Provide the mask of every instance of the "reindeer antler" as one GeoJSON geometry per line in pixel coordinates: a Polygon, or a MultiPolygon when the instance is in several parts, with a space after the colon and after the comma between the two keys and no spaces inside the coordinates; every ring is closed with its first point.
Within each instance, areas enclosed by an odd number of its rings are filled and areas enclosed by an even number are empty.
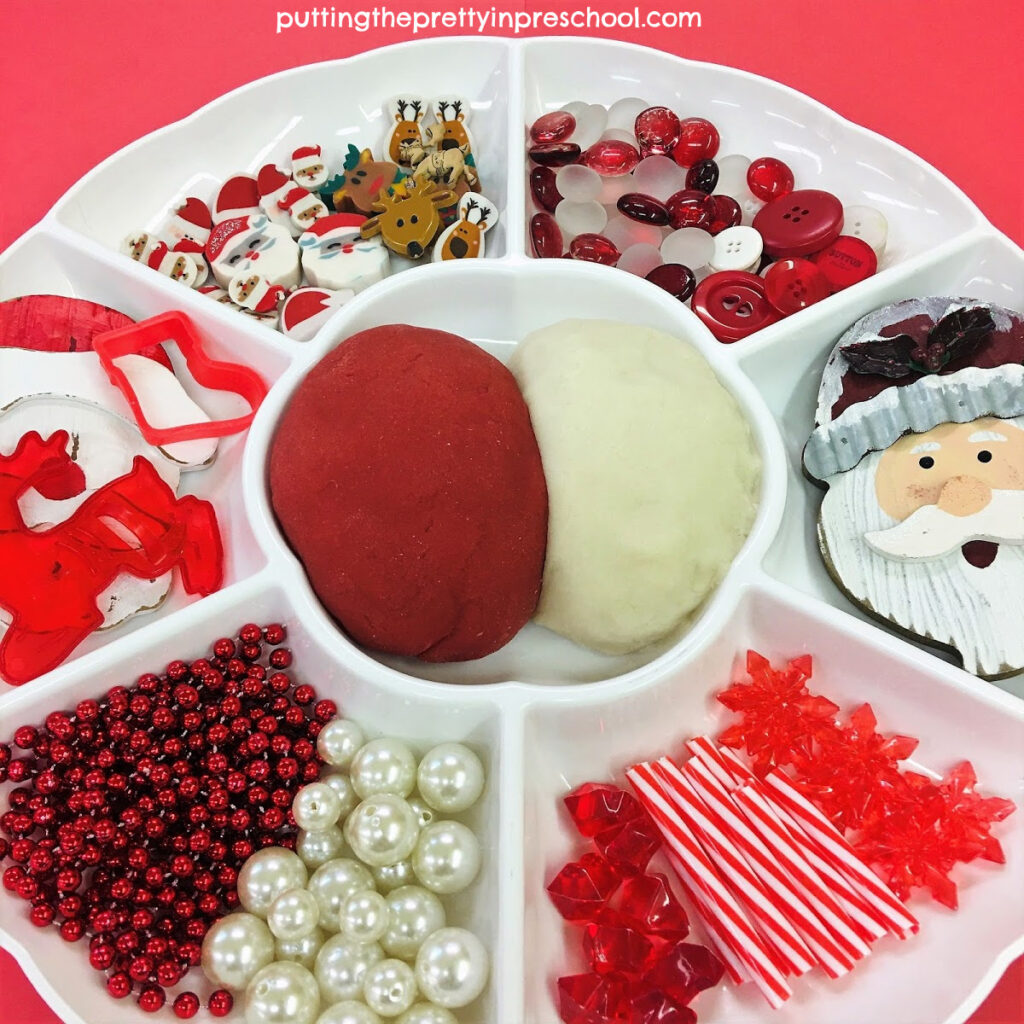
{"type": "Polygon", "coordinates": [[[422,113],[422,100],[413,100],[409,103],[412,107],[413,111],[416,116],[409,120],[418,120],[422,113]]]}

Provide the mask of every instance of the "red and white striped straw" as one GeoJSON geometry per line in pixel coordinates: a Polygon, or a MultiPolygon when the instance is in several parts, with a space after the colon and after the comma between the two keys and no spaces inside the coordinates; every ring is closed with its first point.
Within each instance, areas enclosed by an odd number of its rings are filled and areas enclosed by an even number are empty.
{"type": "Polygon", "coordinates": [[[780,773],[776,771],[766,776],[765,782],[773,789],[784,809],[789,811],[811,841],[817,845],[821,854],[851,878],[885,917],[894,932],[904,938],[907,931],[917,932],[920,924],[873,871],[859,859],[841,834],[829,820],[780,773]]]}
{"type": "Polygon", "coordinates": [[[712,811],[686,783],[672,764],[666,765],[661,762],[650,766],[665,782],[668,794],[687,825],[700,837],[700,841],[715,855],[715,864],[736,895],[741,899],[765,938],[780,956],[788,970],[798,974],[806,973],[818,962],[785,914],[777,905],[768,889],[751,867],[733,840],[717,822],[712,811]]]}

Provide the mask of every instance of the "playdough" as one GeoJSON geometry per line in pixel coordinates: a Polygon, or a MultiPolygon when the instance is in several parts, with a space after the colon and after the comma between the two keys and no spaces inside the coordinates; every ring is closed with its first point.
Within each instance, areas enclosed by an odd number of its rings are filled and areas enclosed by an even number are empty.
{"type": "Polygon", "coordinates": [[[356,641],[372,649],[438,662],[476,659],[503,647],[529,619],[538,600],[547,529],[547,495],[540,457],[526,405],[511,374],[497,360],[469,341],[441,331],[390,324],[349,337],[315,366],[293,395],[275,435],[270,456],[270,488],[274,511],[325,607],[356,641]]]}
{"type": "Polygon", "coordinates": [[[547,557],[536,621],[581,644],[612,655],[634,651],[681,629],[718,584],[751,528],[758,502],[760,462],[746,419],[701,355],[687,344],[657,330],[608,321],[568,320],[534,332],[521,342],[509,363],[528,404],[544,463],[550,502],[547,557]]]}

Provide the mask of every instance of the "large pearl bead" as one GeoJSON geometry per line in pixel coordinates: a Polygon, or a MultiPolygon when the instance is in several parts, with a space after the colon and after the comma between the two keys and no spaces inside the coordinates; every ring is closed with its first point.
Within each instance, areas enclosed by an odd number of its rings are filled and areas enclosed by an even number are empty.
{"type": "Polygon", "coordinates": [[[366,867],[354,860],[343,858],[339,858],[328,862],[317,869],[309,880],[308,888],[318,903],[320,912],[320,927],[335,933],[340,928],[339,917],[341,905],[352,893],[373,888],[372,877],[366,867]]]}
{"type": "Polygon", "coordinates": [[[348,769],[355,755],[365,742],[364,733],[358,724],[350,720],[342,718],[335,718],[328,722],[319,733],[317,737],[317,749],[322,759],[328,764],[343,769],[348,769]]]}
{"type": "Polygon", "coordinates": [[[443,743],[431,749],[420,762],[417,775],[417,782],[420,794],[427,804],[435,810],[450,814],[460,813],[473,805],[481,795],[485,782],[484,770],[480,760],[472,750],[459,743],[443,743]]]}
{"type": "Polygon", "coordinates": [[[410,1008],[418,995],[415,977],[412,969],[405,963],[396,959],[385,959],[370,967],[364,979],[364,997],[367,1005],[382,1017],[392,1019],[410,1008]]]}
{"type": "Polygon", "coordinates": [[[416,761],[408,746],[400,740],[392,738],[381,738],[366,743],[358,752],[352,762],[350,774],[351,780],[357,794],[364,800],[371,796],[382,793],[389,793],[404,797],[411,793],[416,783],[416,761]]]}
{"type": "Polygon", "coordinates": [[[323,831],[337,824],[341,810],[341,802],[333,788],[326,783],[318,782],[301,787],[292,801],[292,812],[298,827],[308,831],[323,831]]]}
{"type": "Polygon", "coordinates": [[[348,937],[359,942],[378,942],[387,930],[390,918],[387,901],[384,896],[372,889],[353,893],[342,905],[339,918],[340,931],[348,937]]]}
{"type": "Polygon", "coordinates": [[[244,989],[255,974],[274,959],[274,939],[265,922],[260,918],[248,913],[237,912],[224,916],[211,926],[203,941],[201,962],[204,973],[213,985],[239,991],[244,989]]]}
{"type": "Polygon", "coordinates": [[[311,933],[317,926],[319,919],[319,905],[312,893],[304,889],[296,889],[284,893],[275,900],[270,909],[267,919],[268,926],[277,939],[295,940],[311,933]]]}
{"type": "Polygon", "coordinates": [[[379,891],[386,894],[400,887],[416,883],[416,878],[412,866],[411,860],[405,859],[391,865],[374,866],[370,869],[375,883],[379,891]]]}
{"type": "Polygon", "coordinates": [[[407,801],[408,805],[413,812],[421,829],[432,823],[436,818],[435,812],[420,796],[410,796],[407,801]]]}
{"type": "Polygon", "coordinates": [[[245,1014],[246,1024],[313,1024],[319,1014],[320,997],[316,981],[310,972],[297,963],[286,961],[268,965],[255,975],[247,987],[245,997],[245,1014]]]}
{"type": "Polygon", "coordinates": [[[367,799],[358,805],[345,822],[344,835],[356,856],[366,864],[371,866],[393,864],[408,857],[416,846],[420,830],[415,814],[403,798],[393,794],[381,793],[367,799]]]}
{"type": "Polygon", "coordinates": [[[283,893],[306,885],[308,874],[307,868],[298,855],[289,850],[278,847],[268,847],[257,851],[246,861],[238,875],[237,886],[239,900],[243,908],[253,914],[265,918],[274,900],[283,893]]]}
{"type": "Polygon", "coordinates": [[[321,1014],[315,1024],[382,1024],[381,1017],[362,1002],[355,1000],[346,1000],[335,1004],[321,1014]]]}
{"type": "Polygon", "coordinates": [[[340,828],[333,827],[323,831],[312,832],[300,831],[296,842],[296,852],[307,866],[314,869],[331,860],[339,858],[344,854],[346,847],[344,836],[340,828]]]}
{"type": "Polygon", "coordinates": [[[426,999],[446,1008],[453,1009],[465,1006],[478,997],[486,985],[489,969],[488,955],[483,945],[475,935],[463,928],[443,928],[428,937],[421,947],[416,959],[415,974],[420,991],[426,999]]]}
{"type": "Polygon", "coordinates": [[[432,893],[418,886],[410,885],[394,890],[387,898],[388,926],[381,941],[382,948],[390,956],[412,961],[425,939],[434,932],[444,927],[446,922],[445,910],[439,899],[432,893]]]}
{"type": "Polygon", "coordinates": [[[316,980],[325,1003],[329,1004],[346,999],[354,999],[362,996],[364,976],[370,967],[385,957],[381,948],[377,943],[359,943],[339,934],[332,937],[325,942],[316,959],[314,970],[316,980]]]}
{"type": "Polygon", "coordinates": [[[457,1019],[448,1009],[428,1003],[415,1003],[408,1011],[397,1019],[396,1024],[459,1024],[457,1019]]]}
{"type": "Polygon", "coordinates": [[[312,932],[296,940],[286,940],[278,939],[275,944],[275,956],[278,961],[294,961],[312,972],[316,957],[326,938],[325,932],[319,928],[315,928],[312,932]]]}
{"type": "Polygon", "coordinates": [[[412,856],[413,869],[422,885],[436,893],[453,894],[462,891],[473,881],[479,871],[481,858],[479,843],[474,833],[463,824],[453,821],[438,821],[424,828],[412,856]]]}
{"type": "Polygon", "coordinates": [[[360,801],[352,785],[349,775],[340,771],[332,771],[321,775],[321,781],[332,788],[339,799],[340,805],[339,823],[347,817],[360,801]]]}

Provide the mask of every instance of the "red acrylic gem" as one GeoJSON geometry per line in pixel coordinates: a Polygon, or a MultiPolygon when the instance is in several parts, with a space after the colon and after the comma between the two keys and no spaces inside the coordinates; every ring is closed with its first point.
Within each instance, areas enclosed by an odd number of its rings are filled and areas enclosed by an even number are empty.
{"type": "Polygon", "coordinates": [[[669,223],[669,215],[665,205],[650,196],[635,192],[622,195],[617,201],[616,205],[618,210],[631,219],[639,222],[662,226],[669,223]]]}
{"type": "Polygon", "coordinates": [[[576,128],[576,121],[573,115],[566,111],[553,111],[540,116],[533,124],[530,129],[530,136],[533,141],[540,144],[561,142],[569,139],[576,128]]]}
{"type": "Polygon", "coordinates": [[[680,121],[676,114],[668,108],[663,106],[649,107],[637,115],[634,126],[634,132],[644,157],[652,155],[664,155],[672,152],[679,139],[680,121]]]}
{"type": "Polygon", "coordinates": [[[605,1024],[612,1021],[625,1021],[631,995],[628,979],[618,973],[601,976],[592,973],[559,977],[557,984],[560,1017],[565,1024],[605,1024]]]}
{"type": "Polygon", "coordinates": [[[634,998],[630,1004],[627,1024],[697,1024],[698,1019],[694,1010],[688,1006],[680,1006],[658,989],[649,989],[634,998]]]}
{"type": "Polygon", "coordinates": [[[693,293],[696,286],[696,280],[693,271],[681,264],[663,264],[648,273],[645,279],[661,288],[681,301],[686,301],[693,293]]]}
{"type": "Polygon", "coordinates": [[[664,992],[670,999],[682,1005],[687,1005],[699,992],[713,987],[719,983],[724,971],[723,963],[705,946],[683,942],[678,942],[663,949],[644,978],[645,983],[664,992]]]}
{"type": "Polygon", "coordinates": [[[783,161],[770,157],[761,157],[752,161],[747,170],[747,182],[750,192],[757,198],[765,202],[778,197],[786,195],[793,191],[795,183],[793,172],[783,161]]]}
{"type": "Polygon", "coordinates": [[[537,213],[530,220],[530,235],[534,254],[539,258],[556,258],[561,257],[563,250],[563,239],[561,230],[552,215],[548,213],[537,213]]]}
{"type": "Polygon", "coordinates": [[[590,262],[594,262],[613,267],[621,257],[619,250],[607,237],[594,233],[583,233],[575,237],[570,244],[570,252],[573,258],[590,262]]]}
{"type": "Polygon", "coordinates": [[[711,195],[712,210],[711,221],[707,228],[710,234],[715,235],[729,227],[740,225],[742,220],[742,210],[737,201],[729,195],[711,195]]]}
{"type": "Polygon", "coordinates": [[[707,229],[710,225],[715,207],[710,196],[696,189],[684,189],[670,196],[666,204],[672,227],[676,229],[695,227],[707,229]]]}
{"type": "Polygon", "coordinates": [[[582,856],[579,861],[566,864],[547,887],[550,898],[562,916],[569,921],[592,920],[619,886],[620,878],[607,862],[598,854],[588,853],[582,856]]]}
{"type": "Polygon", "coordinates": [[[653,948],[652,944],[643,934],[628,927],[597,923],[590,923],[585,927],[583,949],[591,968],[599,974],[618,972],[636,975],[644,970],[653,948]]]}
{"type": "Polygon", "coordinates": [[[554,167],[559,167],[578,162],[581,156],[581,149],[578,144],[566,142],[556,142],[533,145],[527,153],[532,161],[543,166],[554,167]]]}
{"type": "Polygon", "coordinates": [[[552,214],[563,198],[557,188],[555,172],[549,167],[537,166],[532,169],[529,177],[531,193],[537,205],[542,209],[552,214]]]}
{"type": "Polygon", "coordinates": [[[613,785],[597,783],[585,783],[564,797],[564,803],[577,829],[583,837],[591,838],[625,824],[629,820],[639,817],[643,814],[640,804],[632,794],[613,785]]]}
{"type": "Polygon", "coordinates": [[[679,133],[678,140],[672,152],[672,156],[676,163],[683,167],[692,167],[701,160],[714,158],[718,152],[720,143],[720,136],[714,125],[705,119],[693,116],[679,121],[679,133]]]}
{"type": "Polygon", "coordinates": [[[975,855],[998,864],[1006,863],[1000,843],[988,833],[992,824],[1003,820],[1016,809],[1012,800],[996,797],[982,798],[975,790],[977,779],[972,765],[966,760],[955,766],[938,788],[943,801],[941,827],[944,837],[960,860],[970,860],[975,855]]]}
{"type": "Polygon", "coordinates": [[[645,870],[651,858],[661,846],[662,838],[652,819],[644,813],[642,816],[621,824],[608,832],[602,833],[595,837],[595,843],[610,865],[624,878],[640,874],[645,870]]]}
{"type": "Polygon", "coordinates": [[[789,315],[818,302],[830,295],[832,290],[828,280],[816,264],[806,259],[796,258],[777,261],[769,268],[764,277],[766,294],[773,307],[785,316],[789,315]]]}
{"type": "Polygon", "coordinates": [[[44,530],[30,530],[22,518],[18,501],[32,487],[48,498],[69,498],[84,490],[84,475],[67,451],[70,435],[61,429],[45,440],[35,431],[25,434],[12,454],[0,457],[0,493],[5,506],[0,516],[0,543],[6,583],[0,590],[0,605],[10,614],[10,625],[0,641],[0,676],[13,685],[24,683],[56,667],[104,621],[96,600],[121,573],[147,580],[179,567],[186,592],[206,595],[220,586],[224,559],[214,510],[209,503],[188,495],[179,500],[144,457],[136,457],[130,472],[93,492],[66,521],[44,530]],[[134,537],[137,543],[126,542],[125,535],[134,537]]]}
{"type": "Polygon", "coordinates": [[[607,139],[596,142],[582,154],[581,163],[603,176],[619,176],[633,172],[640,159],[640,154],[634,146],[622,140],[607,139]]]}
{"type": "Polygon", "coordinates": [[[615,907],[619,920],[624,924],[649,936],[677,940],[685,938],[689,932],[689,922],[685,911],[676,898],[665,875],[656,873],[642,875],[627,879],[623,884],[615,900],[615,907]]]}

